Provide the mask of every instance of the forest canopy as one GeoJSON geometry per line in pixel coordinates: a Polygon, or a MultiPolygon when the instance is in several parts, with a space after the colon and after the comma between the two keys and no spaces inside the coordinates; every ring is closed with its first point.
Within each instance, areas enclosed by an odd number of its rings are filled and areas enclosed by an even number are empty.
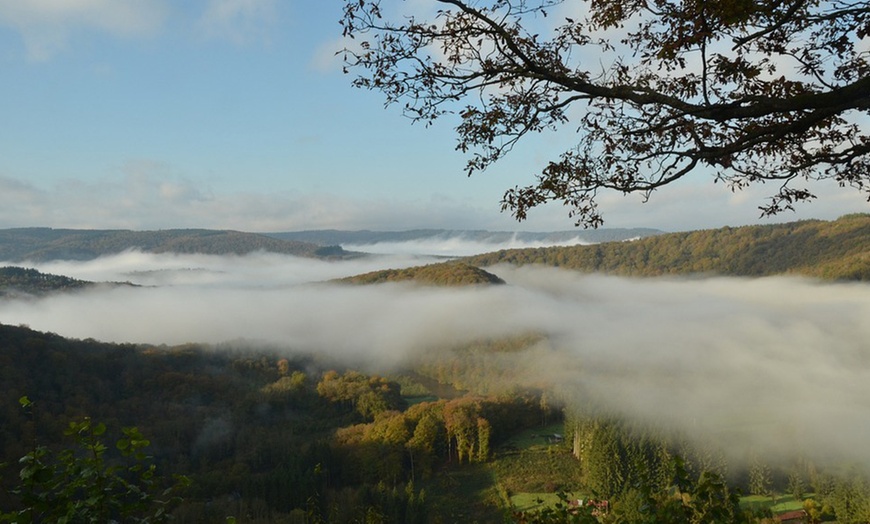
{"type": "Polygon", "coordinates": [[[600,191],[649,194],[691,174],[708,175],[736,190],[758,183],[772,182],[770,201],[759,206],[763,215],[772,215],[814,198],[813,181],[830,180],[866,193],[870,179],[870,141],[864,121],[870,108],[870,82],[866,40],[870,31],[870,8],[866,2],[799,0],[689,0],[684,2],[604,0],[565,2],[561,0],[438,0],[439,11],[409,14],[375,0],[347,0],[341,22],[344,35],[352,41],[343,52],[346,71],[355,73],[354,86],[383,92],[388,104],[400,104],[407,117],[428,124],[447,114],[459,115],[457,149],[470,155],[465,169],[469,175],[484,170],[505,156],[527,135],[552,131],[576,133],[574,145],[543,165],[534,183],[506,190],[501,206],[522,221],[533,207],[552,201],[564,203],[578,226],[596,227],[604,223],[595,201],[600,191]]]}

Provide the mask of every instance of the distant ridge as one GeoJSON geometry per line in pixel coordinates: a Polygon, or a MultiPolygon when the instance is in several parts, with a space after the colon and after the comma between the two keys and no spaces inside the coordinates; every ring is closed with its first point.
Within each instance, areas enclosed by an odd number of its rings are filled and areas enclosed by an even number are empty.
{"type": "Polygon", "coordinates": [[[133,249],[154,253],[195,253],[219,255],[236,254],[240,255],[260,251],[319,258],[340,258],[351,254],[336,246],[324,246],[307,242],[280,239],[260,234],[227,230],[181,229],[146,231],[116,230],[92,230],[37,228],[0,229],[0,260],[9,262],[32,261],[36,262],[61,259],[70,260],[88,260],[133,249]]]}
{"type": "Polygon", "coordinates": [[[467,263],[481,267],[504,263],[519,265],[539,264],[583,271],[632,276],[652,276],[690,274],[713,274],[733,276],[765,276],[781,274],[793,274],[833,280],[853,280],[870,281],[870,214],[850,214],[833,221],[809,220],[780,224],[737,227],[665,234],[629,242],[602,243],[597,245],[503,250],[461,259],[467,263]]]}
{"type": "Polygon", "coordinates": [[[289,232],[265,233],[269,236],[285,240],[308,242],[324,246],[337,245],[364,245],[381,243],[406,242],[434,239],[460,239],[484,243],[503,244],[510,241],[516,241],[530,243],[540,243],[579,242],[589,244],[634,239],[663,234],[663,231],[650,228],[614,228],[610,229],[561,231],[553,232],[523,232],[472,230],[428,229],[418,229],[402,231],[381,231],[359,230],[353,231],[329,229],[325,230],[312,230],[289,232]]]}

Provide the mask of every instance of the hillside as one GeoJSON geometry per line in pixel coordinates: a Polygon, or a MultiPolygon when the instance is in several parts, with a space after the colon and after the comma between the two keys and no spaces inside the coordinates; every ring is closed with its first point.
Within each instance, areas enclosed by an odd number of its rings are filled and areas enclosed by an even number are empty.
{"type": "Polygon", "coordinates": [[[279,239],[309,242],[324,246],[335,245],[365,245],[381,243],[411,242],[426,240],[459,240],[498,244],[514,241],[532,243],[593,243],[619,241],[662,234],[662,231],[649,228],[607,228],[596,230],[580,230],[549,232],[524,232],[472,230],[422,229],[399,231],[378,231],[360,230],[356,231],[334,230],[314,230],[291,232],[270,233],[266,235],[279,239]]]}
{"type": "Polygon", "coordinates": [[[349,254],[337,246],[322,246],[305,242],[278,239],[259,234],[220,230],[186,229],[149,231],[111,230],[84,230],[41,228],[18,228],[0,230],[0,260],[15,262],[27,260],[37,262],[60,259],[75,260],[88,260],[133,249],[155,253],[197,253],[217,255],[234,254],[244,254],[257,251],[262,251],[308,257],[342,257],[349,254]]]}
{"type": "MultiPolygon", "coordinates": [[[[495,446],[517,432],[535,428],[545,413],[558,422],[559,416],[544,409],[536,392],[513,390],[513,395],[498,398],[470,395],[440,400],[411,379],[402,381],[426,393],[426,399],[409,406],[397,381],[352,370],[337,371],[315,356],[277,354],[229,346],[210,347],[193,344],[172,347],[106,343],[76,339],[0,324],[0,464],[15,464],[34,442],[55,448],[64,441],[68,423],[89,416],[107,425],[106,436],[114,441],[121,427],[136,425],[151,442],[147,452],[159,475],[186,474],[192,481],[173,522],[226,522],[229,515],[238,515],[240,523],[367,522],[366,514],[386,515],[375,523],[498,522],[504,510],[479,493],[456,489],[456,482],[476,472],[455,442],[447,446],[448,428],[468,426],[477,435],[479,425],[486,427],[485,443],[495,446]],[[33,409],[23,410],[17,400],[26,395],[33,401],[33,409]],[[474,413],[466,422],[452,420],[450,413],[474,413]],[[476,519],[457,518],[472,508],[476,519]]],[[[0,516],[20,503],[12,490],[18,480],[18,467],[0,470],[0,516]]],[[[114,460],[121,460],[113,443],[106,452],[114,460]]],[[[496,490],[489,479],[484,486],[487,495],[496,490]]],[[[570,461],[567,448],[559,454],[570,461]]]]}
{"type": "Polygon", "coordinates": [[[93,283],[62,276],[42,273],[37,270],[11,266],[0,267],[0,298],[7,296],[23,294],[32,295],[43,295],[51,292],[81,289],[93,285],[93,283]]]}
{"type": "Polygon", "coordinates": [[[772,225],[739,227],[666,234],[632,241],[583,246],[506,250],[465,258],[463,262],[482,267],[503,263],[520,265],[541,264],[583,271],[630,276],[653,276],[687,274],[716,274],[734,276],[765,276],[779,274],[793,274],[832,280],[870,280],[870,214],[852,214],[833,221],[812,220],[772,225]]]}
{"type": "Polygon", "coordinates": [[[388,282],[411,281],[425,285],[448,286],[456,286],[486,284],[504,284],[503,280],[496,276],[479,268],[467,264],[455,262],[446,262],[402,269],[390,269],[375,271],[338,280],[340,282],[354,284],[374,284],[388,282]]]}

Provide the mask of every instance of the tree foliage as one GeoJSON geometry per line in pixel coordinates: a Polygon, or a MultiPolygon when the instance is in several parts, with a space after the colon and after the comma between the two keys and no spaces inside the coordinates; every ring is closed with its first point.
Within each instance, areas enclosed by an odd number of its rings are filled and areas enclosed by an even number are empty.
{"type": "Polygon", "coordinates": [[[870,137],[861,122],[870,108],[870,61],[863,42],[870,32],[870,8],[867,3],[847,0],[684,0],[593,0],[574,2],[559,0],[437,0],[442,7],[435,13],[400,14],[376,0],[346,0],[342,22],[344,36],[357,40],[343,51],[347,71],[358,73],[353,85],[383,92],[388,104],[398,103],[412,120],[430,123],[450,112],[459,115],[457,149],[471,154],[466,169],[469,175],[485,169],[505,156],[527,135],[567,128],[576,130],[576,144],[542,167],[535,183],[506,191],[501,206],[522,221],[533,207],[553,200],[567,205],[578,226],[598,226],[603,222],[595,200],[602,189],[646,195],[694,172],[708,173],[736,190],[754,183],[772,182],[777,186],[768,203],[760,206],[763,214],[774,214],[815,197],[805,182],[827,179],[866,192],[870,181],[870,137]]]}
{"type": "MultiPolygon", "coordinates": [[[[540,424],[558,401],[542,403],[542,389],[520,387],[515,375],[498,365],[499,357],[540,341],[540,335],[482,343],[452,353],[444,368],[432,360],[412,376],[444,377],[445,384],[477,383],[474,393],[456,392],[406,406],[396,396],[393,381],[357,372],[320,372],[327,368],[315,360],[283,354],[191,345],[161,347],[107,344],[89,340],[73,340],[20,327],[0,325],[0,464],[0,514],[24,510],[21,494],[30,493],[38,504],[66,507],[73,500],[85,501],[82,510],[97,511],[101,486],[114,486],[109,504],[128,503],[126,482],[136,484],[163,501],[161,480],[149,487],[137,480],[154,465],[162,475],[186,474],[193,482],[172,514],[176,522],[223,522],[229,514],[247,522],[495,522],[517,509],[510,506],[513,494],[567,492],[610,502],[611,512],[600,522],[740,522],[743,516],[733,510],[735,487],[749,492],[748,473],[740,464],[722,464],[682,441],[672,441],[659,431],[608,418],[593,408],[566,421],[563,443],[543,446],[530,442],[558,430],[540,424]],[[154,441],[152,456],[135,471],[136,454],[123,458],[122,451],[142,450],[146,440],[137,433],[112,430],[136,425],[154,441]],[[372,406],[394,405],[365,418],[354,401],[365,396],[372,406]],[[31,393],[38,408],[26,414],[16,400],[31,393]],[[493,388],[495,377],[516,384],[512,389],[493,388]],[[22,492],[21,474],[37,482],[22,492]],[[95,451],[105,467],[90,467],[95,451]],[[76,473],[62,477],[72,483],[59,484],[61,470],[76,473]],[[97,412],[105,425],[84,418],[97,412]],[[683,456],[682,471],[672,461],[683,456]],[[70,438],[89,446],[69,445],[70,438]],[[571,457],[572,443],[580,460],[571,457]]],[[[799,472],[816,503],[811,518],[865,523],[870,515],[870,484],[861,469],[844,470],[806,460],[785,470],[799,472]]],[[[568,522],[564,507],[516,518],[521,522],[568,522]]],[[[770,491],[778,495],[792,489],[779,465],[772,464],[770,491]]],[[[571,518],[582,521],[587,515],[573,512],[571,518]]],[[[28,522],[17,514],[11,521],[28,522]]]]}
{"type": "Polygon", "coordinates": [[[317,391],[323,397],[333,402],[346,402],[353,406],[358,413],[367,420],[372,420],[379,414],[387,411],[405,408],[405,402],[400,393],[399,385],[382,377],[374,376],[367,376],[359,372],[351,370],[340,375],[334,370],[326,371],[317,386],[317,391]]]}
{"type": "MultiPolygon", "coordinates": [[[[8,512],[0,511],[0,522],[29,523],[49,522],[66,523],[91,523],[116,521],[146,523],[166,522],[170,516],[170,509],[181,500],[175,493],[189,483],[186,477],[177,476],[174,484],[161,487],[155,464],[150,464],[143,450],[151,444],[136,427],[124,428],[114,447],[127,462],[122,464],[116,464],[109,460],[110,447],[105,444],[106,425],[86,418],[69,424],[64,433],[75,444],[56,453],[43,446],[37,446],[20,459],[19,484],[12,492],[19,500],[19,508],[8,512]]],[[[24,409],[32,409],[32,403],[26,396],[19,401],[24,409]]]]}

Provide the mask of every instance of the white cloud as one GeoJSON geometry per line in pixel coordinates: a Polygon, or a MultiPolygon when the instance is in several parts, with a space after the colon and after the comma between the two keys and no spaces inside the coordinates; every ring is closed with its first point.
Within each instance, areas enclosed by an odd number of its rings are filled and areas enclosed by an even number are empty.
{"type": "Polygon", "coordinates": [[[157,343],[247,341],[292,352],[313,352],[384,370],[444,351],[446,345],[533,331],[547,335],[549,343],[505,358],[503,365],[512,365],[516,382],[554,387],[567,399],[594,399],[630,419],[655,423],[725,447],[736,460],[752,449],[770,458],[819,457],[825,461],[846,459],[866,464],[870,457],[865,441],[870,419],[866,408],[870,385],[866,378],[870,363],[865,344],[870,336],[870,288],[865,284],[825,284],[796,278],[626,279],[531,267],[491,267],[509,285],[462,289],[435,289],[401,285],[361,286],[304,285],[309,282],[381,267],[402,267],[415,261],[391,258],[328,262],[261,254],[243,257],[174,256],[127,253],[106,259],[37,265],[38,269],[85,278],[101,276],[162,287],[104,289],[37,300],[0,302],[0,320],[80,338],[157,343]]]}
{"type": "MultiPolygon", "coordinates": [[[[252,231],[285,231],[309,229],[358,229],[391,230],[427,228],[549,231],[572,230],[573,223],[563,206],[553,204],[531,211],[529,221],[518,223],[507,213],[500,213],[498,202],[481,201],[473,197],[435,194],[401,198],[390,194],[388,188],[380,195],[361,197],[326,192],[302,193],[281,189],[270,192],[220,192],[206,179],[195,179],[179,174],[171,166],[147,160],[139,160],[122,166],[118,177],[94,182],[68,180],[41,188],[22,180],[0,177],[0,227],[20,227],[41,226],[75,228],[105,228],[146,229],[198,227],[252,231]]],[[[638,196],[601,195],[600,199],[606,227],[648,227],[677,231],[759,223],[775,223],[810,218],[833,219],[850,212],[868,212],[868,206],[861,194],[852,189],[842,189],[833,184],[817,184],[812,187],[820,194],[817,201],[799,206],[797,212],[759,220],[757,206],[762,203],[769,187],[754,188],[736,196],[719,184],[701,180],[673,185],[656,193],[644,204],[638,196]]]]}
{"type": "Polygon", "coordinates": [[[222,193],[214,190],[207,180],[196,180],[175,173],[171,167],[157,162],[142,160],[123,165],[119,177],[92,182],[66,180],[43,189],[27,182],[9,178],[0,178],[0,227],[48,226],[52,227],[149,229],[191,227],[201,227],[255,231],[277,231],[332,228],[347,229],[446,228],[456,229],[479,228],[511,229],[514,224],[508,216],[499,214],[496,202],[484,210],[471,202],[435,195],[405,200],[386,195],[377,197],[358,198],[326,193],[299,193],[290,191],[222,193]]]}
{"type": "Polygon", "coordinates": [[[209,0],[207,7],[198,22],[198,29],[204,37],[212,39],[226,39],[236,44],[247,44],[253,42],[268,42],[270,27],[275,15],[277,5],[274,0],[209,0]]]}
{"type": "Polygon", "coordinates": [[[47,60],[67,47],[69,41],[76,32],[94,30],[122,37],[137,37],[151,34],[162,26],[167,13],[164,0],[0,0],[0,25],[11,26],[20,33],[27,50],[28,57],[33,60],[47,60]]]}

